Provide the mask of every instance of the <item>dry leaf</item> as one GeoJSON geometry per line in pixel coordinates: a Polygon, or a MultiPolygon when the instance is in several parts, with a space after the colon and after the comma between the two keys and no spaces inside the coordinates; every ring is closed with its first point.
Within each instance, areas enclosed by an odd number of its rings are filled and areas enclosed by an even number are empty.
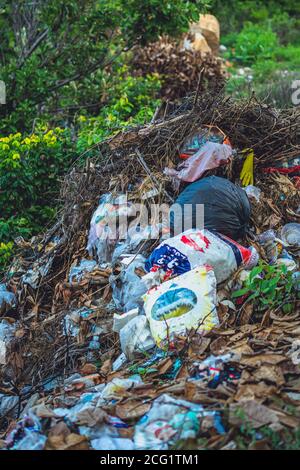
{"type": "Polygon", "coordinates": [[[239,403],[230,404],[229,409],[229,420],[230,424],[239,426],[247,422],[255,429],[273,423],[279,422],[279,419],[275,411],[271,410],[267,407],[254,400],[250,400],[248,401],[243,401],[239,403]],[[239,412],[243,410],[243,417],[240,417],[239,412]]]}
{"type": "Polygon", "coordinates": [[[219,337],[213,341],[212,342],[210,345],[210,351],[216,356],[223,354],[226,349],[227,343],[228,341],[223,337],[219,337]]]}
{"type": "Polygon", "coordinates": [[[285,381],[283,374],[280,367],[275,365],[263,365],[257,369],[253,374],[253,378],[256,380],[263,380],[272,382],[278,385],[279,386],[284,385],[285,381]]]}
{"type": "Polygon", "coordinates": [[[89,408],[85,408],[77,413],[76,418],[76,420],[77,424],[81,425],[85,425],[89,427],[92,427],[97,425],[98,424],[103,422],[107,415],[101,408],[90,406],[89,408]]]}
{"type": "Polygon", "coordinates": [[[287,357],[279,354],[266,353],[264,354],[260,354],[249,356],[243,355],[240,362],[241,364],[251,366],[259,366],[263,363],[272,364],[270,365],[275,365],[287,360],[287,357]]]}
{"type": "Polygon", "coordinates": [[[128,401],[121,403],[116,406],[116,414],[120,419],[124,420],[140,418],[141,417],[149,411],[151,407],[151,403],[144,403],[138,400],[128,400],[128,401]]]}
{"type": "Polygon", "coordinates": [[[110,372],[111,372],[112,362],[111,358],[105,360],[101,367],[100,372],[101,374],[106,375],[110,372]]]}
{"type": "Polygon", "coordinates": [[[60,435],[52,436],[48,437],[45,447],[45,450],[89,450],[89,445],[86,437],[78,434],[72,433],[66,436],[60,435]]]}
{"type": "Polygon", "coordinates": [[[264,399],[268,397],[276,394],[277,389],[273,386],[269,386],[263,382],[258,384],[245,384],[240,386],[234,398],[237,401],[245,401],[257,399],[264,399]]]}
{"type": "Polygon", "coordinates": [[[71,432],[67,425],[64,421],[61,421],[56,424],[50,429],[48,434],[48,438],[54,436],[63,436],[64,439],[68,434],[72,433],[71,432]]]}
{"type": "Polygon", "coordinates": [[[89,363],[87,363],[83,365],[80,370],[81,375],[85,376],[88,375],[93,374],[97,372],[97,366],[94,366],[96,365],[89,363]]]}

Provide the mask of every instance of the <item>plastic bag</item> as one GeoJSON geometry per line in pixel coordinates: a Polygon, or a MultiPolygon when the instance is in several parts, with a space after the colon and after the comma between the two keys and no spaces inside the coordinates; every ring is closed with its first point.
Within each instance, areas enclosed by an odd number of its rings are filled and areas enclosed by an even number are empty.
{"type": "MultiPolygon", "coordinates": [[[[135,387],[142,384],[142,380],[140,376],[136,374],[124,379],[116,377],[111,380],[108,384],[106,384],[101,394],[101,399],[106,401],[116,399],[118,399],[123,396],[125,391],[129,389],[131,390],[135,387]]],[[[99,402],[96,404],[99,405],[99,402]]]]}
{"type": "Polygon", "coordinates": [[[112,330],[115,332],[119,333],[122,328],[130,321],[137,316],[139,311],[138,308],[136,308],[122,314],[119,314],[115,313],[113,317],[113,326],[112,330]]]}
{"type": "Polygon", "coordinates": [[[282,239],[287,245],[300,247],[300,224],[298,223],[289,223],[282,227],[281,234],[282,239]]]}
{"type": "Polygon", "coordinates": [[[0,284],[0,311],[1,313],[4,312],[7,307],[14,307],[16,302],[16,298],[14,294],[13,293],[8,291],[5,284],[0,284]]]}
{"type": "Polygon", "coordinates": [[[151,289],[144,297],[145,302],[144,307],[149,322],[152,335],[157,345],[163,349],[169,341],[172,341],[175,335],[185,334],[187,330],[196,329],[199,331],[209,331],[219,323],[218,316],[216,310],[216,280],[213,272],[211,268],[202,266],[181,275],[158,286],[151,289]]]}
{"type": "Polygon", "coordinates": [[[236,242],[223,235],[205,230],[197,230],[191,229],[177,236],[162,242],[152,253],[146,262],[145,267],[147,271],[152,271],[163,270],[166,279],[174,275],[179,275],[191,270],[198,266],[205,265],[210,265],[213,269],[218,283],[223,282],[242,264],[249,269],[258,263],[258,255],[255,249],[252,247],[248,249],[240,245],[236,242]]]}
{"type": "Polygon", "coordinates": [[[197,404],[173,397],[167,394],[164,394],[155,399],[149,412],[140,421],[136,426],[134,437],[135,449],[167,450],[173,444],[181,440],[194,439],[196,438],[201,426],[201,419],[208,416],[214,418],[220,415],[214,411],[204,411],[202,404],[197,404]]]}
{"type": "Polygon", "coordinates": [[[11,450],[43,450],[47,440],[46,436],[42,434],[42,428],[40,419],[36,416],[33,412],[29,411],[28,415],[23,418],[16,426],[13,430],[8,436],[6,440],[7,447],[11,450]]]}
{"type": "Polygon", "coordinates": [[[29,285],[34,289],[36,289],[39,285],[42,280],[49,272],[52,266],[53,261],[55,256],[51,256],[48,261],[42,264],[40,260],[39,260],[33,264],[32,268],[27,271],[22,277],[22,280],[23,284],[27,284],[29,285]]]}
{"type": "Polygon", "coordinates": [[[189,182],[193,182],[199,179],[205,171],[219,167],[219,166],[228,164],[232,156],[232,149],[230,145],[211,142],[207,142],[190,158],[179,165],[178,170],[170,168],[165,168],[164,172],[167,176],[174,177],[180,181],[189,182]]]}
{"type": "Polygon", "coordinates": [[[248,197],[249,198],[253,198],[258,202],[260,201],[261,191],[258,187],[251,185],[249,185],[244,188],[244,189],[248,197]]]}
{"type": "Polygon", "coordinates": [[[123,450],[127,451],[130,450],[134,450],[134,445],[132,439],[118,437],[107,435],[104,434],[102,437],[95,439],[91,440],[91,445],[94,450],[123,450]]]}
{"type": "Polygon", "coordinates": [[[175,202],[175,209],[178,204],[181,208],[181,214],[177,217],[171,206],[170,215],[170,224],[171,234],[176,235],[187,229],[194,228],[205,228],[209,230],[219,232],[235,240],[244,236],[248,225],[251,211],[249,201],[247,195],[243,189],[235,185],[227,179],[214,176],[210,176],[188,185],[175,202]],[[197,226],[197,222],[196,213],[197,205],[204,205],[204,227],[197,226]],[[192,211],[188,210],[191,206],[192,211]]]}
{"type": "Polygon", "coordinates": [[[93,312],[93,310],[86,307],[82,307],[78,309],[76,309],[66,314],[62,321],[62,323],[64,335],[69,336],[76,337],[79,335],[80,331],[80,325],[82,320],[86,320],[93,312]]]}
{"type": "Polygon", "coordinates": [[[18,396],[8,395],[6,395],[2,393],[0,393],[0,415],[2,418],[10,416],[11,417],[16,418],[18,414],[18,410],[19,398],[18,396]]]}
{"type": "Polygon", "coordinates": [[[296,271],[298,266],[297,265],[297,264],[293,258],[287,251],[288,250],[283,249],[280,255],[277,260],[277,264],[285,265],[288,271],[296,271]]]}
{"type": "Polygon", "coordinates": [[[121,255],[133,253],[137,251],[140,244],[143,243],[143,250],[147,250],[146,242],[154,239],[159,238],[159,234],[161,229],[161,224],[150,226],[152,225],[143,226],[134,226],[129,228],[127,237],[124,242],[118,242],[112,256],[112,263],[116,262],[120,257],[121,255]]]}
{"type": "Polygon", "coordinates": [[[6,364],[6,355],[8,346],[14,337],[15,328],[15,324],[10,324],[7,320],[3,319],[0,323],[0,364],[6,364]]]}
{"type": "Polygon", "coordinates": [[[260,244],[263,248],[267,259],[271,265],[276,263],[276,262],[278,258],[280,248],[281,250],[280,240],[276,238],[276,234],[274,230],[271,229],[266,231],[259,235],[258,235],[257,239],[260,244]]]}
{"type": "Polygon", "coordinates": [[[156,345],[151,335],[147,318],[143,315],[139,315],[128,322],[120,331],[120,338],[121,346],[122,350],[126,356],[129,360],[133,360],[137,354],[142,353],[151,349],[156,345]]]}
{"type": "Polygon", "coordinates": [[[278,173],[285,174],[291,176],[295,175],[299,175],[300,171],[300,157],[296,157],[285,161],[284,162],[280,162],[274,163],[274,165],[275,166],[262,169],[263,173],[278,173]]]}
{"type": "Polygon", "coordinates": [[[201,129],[195,134],[191,137],[186,140],[181,149],[179,157],[184,160],[191,157],[197,152],[208,142],[212,142],[222,144],[226,144],[231,145],[229,140],[225,135],[219,128],[212,126],[208,126],[201,129]]]}
{"type": "MultiPolygon", "coordinates": [[[[110,261],[113,251],[120,236],[120,223],[123,230],[122,222],[132,215],[136,215],[132,204],[127,201],[127,196],[123,194],[114,197],[110,192],[101,196],[98,207],[92,216],[88,240],[87,249],[91,256],[95,249],[97,253],[98,262],[101,263],[110,261]]],[[[121,233],[123,237],[127,234],[121,233]]]]}
{"type": "Polygon", "coordinates": [[[145,262],[145,257],[138,255],[133,257],[131,262],[127,266],[123,264],[121,273],[116,275],[112,274],[109,279],[110,284],[113,290],[112,297],[116,307],[119,311],[127,312],[135,308],[139,308],[143,305],[142,295],[146,293],[148,288],[143,282],[141,277],[136,274],[135,270],[138,269],[144,270],[145,262]]]}
{"type": "Polygon", "coordinates": [[[69,278],[69,283],[72,283],[74,280],[73,278],[75,277],[75,282],[79,282],[83,278],[85,273],[90,272],[92,272],[97,265],[96,261],[92,260],[82,259],[79,265],[78,266],[74,266],[70,269],[69,278]]]}

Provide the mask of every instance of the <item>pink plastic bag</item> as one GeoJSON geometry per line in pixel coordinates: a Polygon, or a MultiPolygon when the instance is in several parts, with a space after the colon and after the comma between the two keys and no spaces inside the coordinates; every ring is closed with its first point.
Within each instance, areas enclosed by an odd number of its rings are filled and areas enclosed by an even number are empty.
{"type": "Polygon", "coordinates": [[[178,170],[169,168],[165,168],[164,173],[168,176],[174,177],[179,180],[187,182],[193,182],[200,178],[205,171],[216,168],[229,162],[232,156],[232,149],[230,145],[211,142],[207,142],[192,156],[181,164],[179,165],[178,170]]]}

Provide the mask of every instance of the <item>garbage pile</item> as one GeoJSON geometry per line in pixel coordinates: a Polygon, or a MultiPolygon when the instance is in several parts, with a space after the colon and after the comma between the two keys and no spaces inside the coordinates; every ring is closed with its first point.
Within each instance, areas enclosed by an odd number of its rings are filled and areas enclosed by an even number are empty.
{"type": "Polygon", "coordinates": [[[279,111],[268,108],[253,97],[241,104],[211,92],[192,95],[184,100],[176,111],[155,122],[116,135],[99,146],[99,157],[73,169],[62,186],[63,209],[57,223],[42,236],[29,241],[19,240],[19,251],[0,289],[0,352],[1,378],[0,401],[0,449],[130,450],[135,449],[272,449],[275,435],[279,446],[283,436],[296,431],[300,424],[300,310],[299,306],[300,202],[297,163],[300,153],[299,110],[279,111]],[[142,210],[134,211],[141,201],[146,208],[162,206],[182,208],[180,218],[169,212],[151,212],[151,219],[142,225],[142,210]],[[198,219],[197,204],[204,204],[204,214],[198,219]],[[177,221],[184,220],[188,226],[178,231],[177,221]],[[120,220],[133,221],[137,224],[123,226],[120,220]]]}

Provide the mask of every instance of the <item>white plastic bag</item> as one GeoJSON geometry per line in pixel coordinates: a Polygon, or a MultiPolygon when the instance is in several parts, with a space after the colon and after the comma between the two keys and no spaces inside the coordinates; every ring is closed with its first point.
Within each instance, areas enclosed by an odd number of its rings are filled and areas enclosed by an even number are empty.
{"type": "Polygon", "coordinates": [[[229,162],[232,156],[232,149],[230,145],[211,142],[207,142],[192,156],[183,163],[179,165],[179,169],[177,170],[169,168],[165,168],[164,173],[168,176],[174,177],[181,181],[188,182],[193,182],[199,179],[205,171],[216,168],[229,162]]]}
{"type": "Polygon", "coordinates": [[[15,324],[11,324],[6,320],[4,319],[0,321],[0,365],[2,364],[6,364],[6,360],[7,350],[9,345],[13,339],[14,337],[15,327],[16,329],[15,324]]]}
{"type": "MultiPolygon", "coordinates": [[[[135,212],[132,204],[127,201],[127,196],[124,194],[117,195],[115,198],[110,192],[101,196],[98,207],[92,216],[88,240],[87,249],[91,256],[96,249],[99,264],[111,261],[111,257],[120,235],[120,227],[125,221],[126,228],[127,230],[127,218],[135,214],[135,212]]],[[[121,233],[125,228],[121,227],[121,233]]],[[[124,232],[122,236],[127,235],[124,232]]]]}
{"type": "Polygon", "coordinates": [[[144,352],[154,347],[155,343],[151,335],[147,318],[143,315],[139,315],[126,324],[120,331],[120,338],[121,346],[122,350],[126,356],[129,360],[133,360],[136,355],[144,352]]]}
{"type": "Polygon", "coordinates": [[[192,329],[196,329],[199,331],[209,331],[219,323],[216,307],[216,280],[212,268],[202,266],[163,283],[157,287],[152,288],[144,297],[144,308],[149,322],[152,335],[157,345],[162,348],[168,345],[173,339],[175,335],[181,335],[192,329]]]}
{"type": "Polygon", "coordinates": [[[204,265],[208,265],[213,268],[218,283],[223,282],[242,264],[249,269],[258,263],[258,254],[254,248],[247,249],[236,242],[225,236],[215,232],[214,233],[207,230],[190,229],[174,237],[164,241],[154,250],[146,262],[144,267],[148,271],[153,271],[162,270],[165,274],[166,279],[174,275],[182,274],[198,266],[204,265]]]}
{"type": "Polygon", "coordinates": [[[110,284],[113,290],[113,295],[112,293],[113,300],[117,309],[123,312],[127,312],[135,308],[141,308],[142,304],[143,304],[142,297],[147,291],[147,287],[142,280],[135,272],[136,268],[144,270],[145,262],[145,257],[138,255],[131,260],[130,264],[121,263],[122,270],[121,273],[116,275],[112,274],[109,279],[110,284]]]}

